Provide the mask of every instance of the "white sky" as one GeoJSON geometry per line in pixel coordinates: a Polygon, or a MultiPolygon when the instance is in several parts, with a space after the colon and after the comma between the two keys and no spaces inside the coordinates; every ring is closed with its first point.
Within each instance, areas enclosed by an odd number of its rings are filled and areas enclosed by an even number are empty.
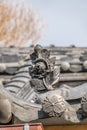
{"type": "Polygon", "coordinates": [[[46,35],[44,39],[40,42],[43,45],[47,45],[54,44],[58,46],[68,46],[72,44],[75,44],[77,46],[87,46],[87,0],[25,0],[27,3],[32,4],[37,11],[42,15],[45,20],[47,26],[46,35]]]}

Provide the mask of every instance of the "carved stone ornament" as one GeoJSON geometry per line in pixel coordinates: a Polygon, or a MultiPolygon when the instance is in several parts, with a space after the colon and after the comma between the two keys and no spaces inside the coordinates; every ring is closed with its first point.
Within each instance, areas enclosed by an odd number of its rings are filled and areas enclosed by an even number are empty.
{"type": "MultiPolygon", "coordinates": [[[[10,122],[15,122],[16,119],[20,122],[26,122],[37,121],[46,122],[47,124],[46,120],[48,120],[48,125],[51,119],[55,119],[54,123],[59,124],[60,124],[59,120],[61,119],[61,124],[66,123],[66,124],[75,123],[86,123],[87,113],[87,87],[86,76],[87,76],[86,72],[81,72],[83,68],[74,71],[74,69],[73,68],[71,72],[70,66],[71,68],[76,67],[80,64],[82,67],[82,63],[79,63],[78,64],[76,59],[75,60],[71,65],[71,63],[67,64],[67,63],[56,64],[56,58],[54,57],[50,57],[50,51],[37,44],[33,50],[32,54],[30,54],[30,59],[23,62],[23,63],[10,79],[3,84],[4,83],[0,83],[0,123],[2,124],[6,124],[10,122]],[[74,65],[75,62],[75,66],[74,65]]],[[[74,58],[79,58],[77,56],[74,58]]]]}

